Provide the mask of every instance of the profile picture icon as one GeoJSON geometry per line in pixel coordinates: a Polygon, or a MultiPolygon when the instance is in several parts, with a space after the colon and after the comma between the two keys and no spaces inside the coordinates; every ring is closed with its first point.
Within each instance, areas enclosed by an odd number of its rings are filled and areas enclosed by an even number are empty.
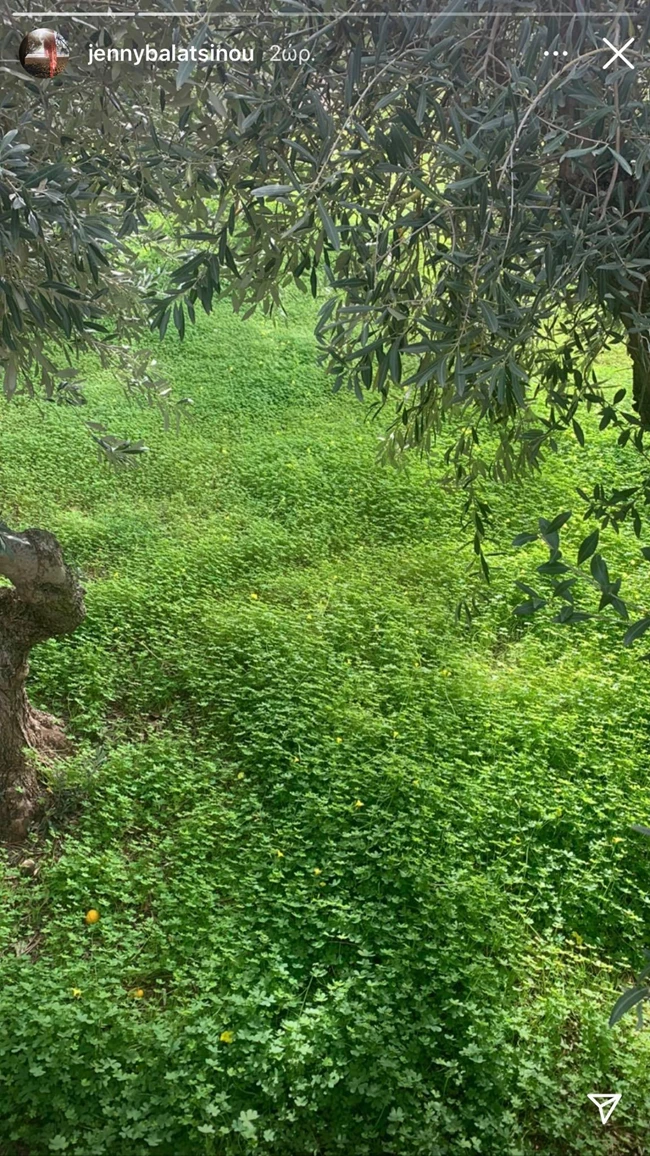
{"type": "Polygon", "coordinates": [[[67,66],[69,59],[69,50],[68,45],[64,38],[55,30],[44,28],[39,28],[27,34],[23,39],[19,48],[19,57],[21,65],[32,76],[39,79],[47,78],[51,79],[61,74],[67,66]]]}

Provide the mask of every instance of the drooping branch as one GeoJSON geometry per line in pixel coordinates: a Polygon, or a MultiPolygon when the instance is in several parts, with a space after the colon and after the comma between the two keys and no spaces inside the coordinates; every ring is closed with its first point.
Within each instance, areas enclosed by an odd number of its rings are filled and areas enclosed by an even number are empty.
{"type": "Polygon", "coordinates": [[[65,562],[59,544],[53,534],[33,528],[18,534],[0,524],[0,574],[11,582],[13,586],[0,589],[0,837],[13,842],[22,839],[38,806],[39,791],[34,759],[29,756],[30,750],[46,758],[65,746],[65,737],[55,720],[31,707],[25,691],[30,651],[35,645],[49,638],[70,633],[82,622],[85,614],[83,591],[75,574],[65,562]]]}

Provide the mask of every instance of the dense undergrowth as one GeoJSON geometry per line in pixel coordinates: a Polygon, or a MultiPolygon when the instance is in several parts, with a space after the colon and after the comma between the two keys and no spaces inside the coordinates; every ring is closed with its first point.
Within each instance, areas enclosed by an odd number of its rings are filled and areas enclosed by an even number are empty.
{"type": "MultiPolygon", "coordinates": [[[[94,459],[78,411],[18,402],[0,415],[0,481],[7,520],[52,528],[86,578],[88,619],[73,638],[41,647],[33,662],[32,693],[39,704],[64,714],[80,749],[52,781],[51,829],[31,851],[39,871],[27,876],[9,855],[2,862],[0,932],[0,1152],[115,1156],[265,1153],[269,1156],[413,1156],[643,1153],[650,1117],[647,1037],[629,1016],[610,1032],[606,1020],[619,986],[640,963],[650,900],[648,847],[629,828],[649,816],[647,667],[619,646],[620,632],[607,618],[563,631],[513,618],[514,579],[535,563],[508,549],[494,559],[494,585],[481,615],[470,628],[454,622],[453,605],[473,588],[456,497],[438,486],[436,468],[414,461],[401,473],[376,465],[378,425],[349,397],[332,397],[315,361],[310,307],[293,303],[290,325],[236,321],[224,307],[158,356],[170,379],[195,400],[194,417],[178,436],[163,433],[156,413],[130,406],[107,374],[91,374],[90,409],[115,432],[144,437],[153,450],[142,469],[116,474],[94,459]],[[611,1124],[603,1129],[586,1093],[615,1090],[624,1095],[611,1124]],[[89,907],[101,912],[97,925],[83,923],[89,907]]],[[[589,450],[568,441],[540,478],[495,495],[503,540],[569,504],[576,484],[634,462],[602,435],[589,450]]],[[[608,550],[634,590],[645,587],[636,545],[623,535],[608,550]]],[[[613,359],[610,372],[623,380],[628,370],[613,359]]]]}

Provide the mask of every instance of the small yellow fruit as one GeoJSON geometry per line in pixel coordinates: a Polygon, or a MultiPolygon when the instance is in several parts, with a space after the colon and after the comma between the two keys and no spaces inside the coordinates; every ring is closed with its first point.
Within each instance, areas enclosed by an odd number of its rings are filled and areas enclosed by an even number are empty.
{"type": "Polygon", "coordinates": [[[85,916],[85,922],[89,925],[95,924],[99,921],[100,917],[99,912],[95,909],[90,909],[85,916]]]}
{"type": "Polygon", "coordinates": [[[144,996],[144,990],[141,988],[137,988],[132,993],[134,998],[138,999],[142,999],[144,996]]]}

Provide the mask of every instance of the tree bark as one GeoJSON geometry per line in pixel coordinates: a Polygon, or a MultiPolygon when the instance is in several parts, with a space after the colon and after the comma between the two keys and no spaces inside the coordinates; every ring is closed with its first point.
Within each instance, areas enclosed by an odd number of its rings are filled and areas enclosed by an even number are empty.
{"type": "Polygon", "coordinates": [[[632,360],[633,376],[633,392],[634,406],[641,422],[642,427],[646,430],[650,429],[650,356],[642,334],[636,333],[628,333],[628,351],[632,360]]]}
{"type": "Polygon", "coordinates": [[[55,537],[46,531],[31,529],[16,534],[0,523],[0,574],[12,582],[12,587],[0,587],[0,839],[16,843],[23,839],[38,808],[40,795],[37,770],[39,760],[49,760],[68,746],[57,720],[34,709],[29,703],[25,687],[29,666],[29,654],[35,645],[47,639],[74,631],[85,616],[83,590],[71,569],[65,564],[60,546],[55,537]]]}

